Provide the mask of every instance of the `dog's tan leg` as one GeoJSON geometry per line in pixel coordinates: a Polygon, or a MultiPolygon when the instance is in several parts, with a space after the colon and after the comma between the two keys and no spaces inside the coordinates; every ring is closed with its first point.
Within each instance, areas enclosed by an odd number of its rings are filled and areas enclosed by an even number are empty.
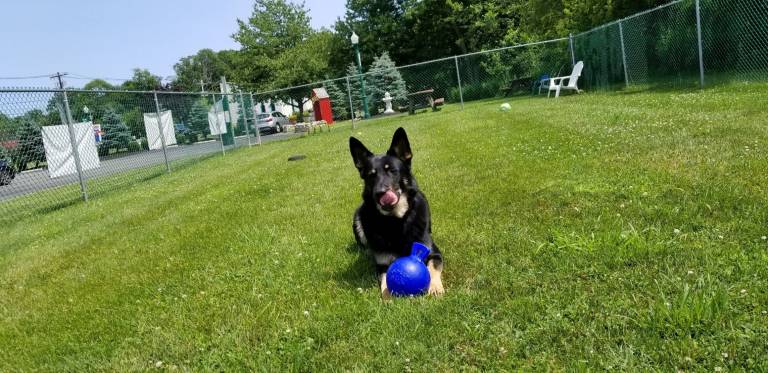
{"type": "Polygon", "coordinates": [[[442,269],[442,265],[435,267],[433,259],[432,261],[431,259],[427,265],[430,275],[430,283],[428,291],[428,295],[441,295],[444,293],[444,289],[441,278],[442,269]]]}
{"type": "Polygon", "coordinates": [[[388,300],[392,299],[392,296],[390,291],[387,287],[386,277],[386,273],[382,273],[379,277],[381,293],[381,296],[383,300],[388,300]]]}

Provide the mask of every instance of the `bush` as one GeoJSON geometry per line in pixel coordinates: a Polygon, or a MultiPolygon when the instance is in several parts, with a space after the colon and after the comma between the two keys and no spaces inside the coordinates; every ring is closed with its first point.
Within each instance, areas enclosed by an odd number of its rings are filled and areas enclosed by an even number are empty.
{"type": "Polygon", "coordinates": [[[141,138],[140,141],[141,145],[141,149],[145,150],[149,150],[149,146],[148,142],[146,138],[141,138]]]}
{"type": "MultiPolygon", "coordinates": [[[[491,81],[489,82],[477,83],[462,86],[462,92],[464,101],[469,101],[492,98],[499,94],[501,89],[502,83],[498,81],[491,81]]],[[[460,97],[458,88],[451,88],[446,101],[453,102],[460,102],[460,97]]]]}
{"type": "Polygon", "coordinates": [[[142,148],[141,143],[134,141],[129,142],[129,143],[127,147],[127,151],[130,152],[136,152],[141,150],[142,148]]]}
{"type": "Polygon", "coordinates": [[[99,157],[100,156],[105,156],[109,155],[110,151],[111,148],[107,145],[103,143],[100,143],[97,149],[99,157]]]}

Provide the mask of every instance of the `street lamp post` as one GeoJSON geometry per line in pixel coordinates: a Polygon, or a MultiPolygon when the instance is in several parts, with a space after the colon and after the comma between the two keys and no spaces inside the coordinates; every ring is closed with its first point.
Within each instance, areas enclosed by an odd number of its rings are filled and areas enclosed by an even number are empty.
{"type": "Polygon", "coordinates": [[[358,45],[359,41],[359,37],[354,31],[350,38],[351,42],[355,49],[357,60],[358,68],[360,76],[361,92],[363,104],[364,118],[369,118],[369,113],[366,94],[365,91],[365,83],[363,73],[363,69],[358,45]]]}

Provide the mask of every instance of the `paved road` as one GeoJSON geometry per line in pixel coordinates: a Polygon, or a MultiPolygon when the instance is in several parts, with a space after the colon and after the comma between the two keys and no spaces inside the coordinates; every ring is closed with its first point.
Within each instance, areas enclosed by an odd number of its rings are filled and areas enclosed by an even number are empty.
{"type": "MultiPolygon", "coordinates": [[[[54,187],[79,182],[76,174],[51,179],[46,169],[39,169],[18,174],[11,184],[4,186],[0,186],[0,201],[54,187]]],[[[161,164],[165,162],[162,149],[135,153],[117,158],[101,160],[99,168],[84,172],[88,179],[116,174],[138,168],[161,164]]],[[[198,157],[204,155],[221,151],[220,141],[210,141],[196,144],[169,147],[167,150],[169,161],[198,157]]],[[[286,133],[262,136],[262,143],[296,137],[302,134],[286,133]]],[[[227,149],[243,146],[248,144],[247,138],[243,136],[235,139],[235,145],[227,147],[227,149]]],[[[252,143],[256,144],[256,139],[252,138],[252,143]]]]}

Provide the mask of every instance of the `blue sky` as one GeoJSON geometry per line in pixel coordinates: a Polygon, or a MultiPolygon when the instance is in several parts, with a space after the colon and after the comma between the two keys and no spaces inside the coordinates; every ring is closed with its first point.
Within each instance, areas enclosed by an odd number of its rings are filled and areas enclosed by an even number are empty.
{"type": "MultiPolygon", "coordinates": [[[[123,78],[130,77],[133,67],[147,68],[152,72],[163,77],[173,75],[172,65],[181,57],[193,54],[204,47],[216,50],[238,48],[230,35],[236,31],[236,18],[247,19],[252,9],[252,0],[126,0],[122,1],[106,0],[16,0],[3,2],[0,20],[0,77],[34,76],[54,73],[58,71],[74,73],[90,77],[123,78]]],[[[310,12],[313,27],[331,26],[344,12],[345,0],[305,0],[310,12]]],[[[53,87],[52,81],[46,78],[19,80],[0,80],[0,86],[20,86],[53,87]]],[[[69,79],[67,86],[82,86],[87,80],[69,79]]]]}

